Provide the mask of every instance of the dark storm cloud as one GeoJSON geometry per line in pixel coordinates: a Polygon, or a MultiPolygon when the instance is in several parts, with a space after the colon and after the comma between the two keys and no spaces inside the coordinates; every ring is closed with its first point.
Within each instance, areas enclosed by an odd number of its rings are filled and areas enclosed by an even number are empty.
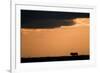
{"type": "Polygon", "coordinates": [[[21,10],[21,28],[54,28],[62,26],[70,26],[74,24],[74,21],[73,23],[72,19],[80,17],[81,18],[85,18],[83,17],[87,18],[85,17],[89,18],[89,13],[82,13],[68,12],[57,12],[53,11],[55,12],[51,11],[40,11],[26,10],[21,10]]]}
{"type": "Polygon", "coordinates": [[[64,26],[70,26],[74,24],[74,22],[70,20],[64,20],[50,19],[47,20],[47,19],[42,20],[44,19],[40,20],[34,20],[26,24],[24,22],[24,25],[22,25],[22,28],[52,28],[59,27],[63,25],[64,26]]]}

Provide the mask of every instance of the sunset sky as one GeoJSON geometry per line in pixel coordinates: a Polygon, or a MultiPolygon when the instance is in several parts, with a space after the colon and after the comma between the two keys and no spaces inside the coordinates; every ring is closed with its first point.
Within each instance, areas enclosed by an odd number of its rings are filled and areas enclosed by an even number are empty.
{"type": "Polygon", "coordinates": [[[89,27],[90,29],[89,20],[89,13],[83,13],[65,12],[59,12],[41,11],[37,11],[25,10],[21,10],[21,57],[48,57],[55,56],[70,56],[70,53],[73,52],[78,52],[79,55],[89,55],[89,27]]]}

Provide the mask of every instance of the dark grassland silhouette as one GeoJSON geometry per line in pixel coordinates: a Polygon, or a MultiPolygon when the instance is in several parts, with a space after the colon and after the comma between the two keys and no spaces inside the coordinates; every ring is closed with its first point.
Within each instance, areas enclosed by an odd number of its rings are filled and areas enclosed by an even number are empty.
{"type": "Polygon", "coordinates": [[[62,56],[54,57],[56,56],[52,57],[54,56],[50,57],[35,57],[27,58],[21,57],[21,63],[26,63],[39,62],[47,62],[60,61],[69,61],[82,60],[89,60],[90,59],[89,55],[78,55],[78,53],[76,52],[71,52],[70,55],[72,56],[62,56]]]}

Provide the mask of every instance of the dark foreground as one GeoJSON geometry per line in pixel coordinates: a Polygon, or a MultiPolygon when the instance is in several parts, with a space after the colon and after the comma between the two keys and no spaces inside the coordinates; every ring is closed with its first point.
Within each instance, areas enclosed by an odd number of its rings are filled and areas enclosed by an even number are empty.
{"type": "Polygon", "coordinates": [[[81,60],[89,60],[89,55],[80,55],[78,56],[66,56],[52,57],[39,57],[33,58],[35,57],[29,58],[21,58],[21,63],[25,63],[38,62],[44,62],[57,61],[68,61],[81,60]]]}

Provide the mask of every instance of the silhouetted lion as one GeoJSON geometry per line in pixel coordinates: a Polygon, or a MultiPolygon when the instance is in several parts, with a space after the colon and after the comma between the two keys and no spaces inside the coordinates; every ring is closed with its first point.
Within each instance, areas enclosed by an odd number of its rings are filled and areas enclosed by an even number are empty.
{"type": "Polygon", "coordinates": [[[73,52],[69,54],[72,56],[78,56],[78,53],[77,52],[73,52]]]}

